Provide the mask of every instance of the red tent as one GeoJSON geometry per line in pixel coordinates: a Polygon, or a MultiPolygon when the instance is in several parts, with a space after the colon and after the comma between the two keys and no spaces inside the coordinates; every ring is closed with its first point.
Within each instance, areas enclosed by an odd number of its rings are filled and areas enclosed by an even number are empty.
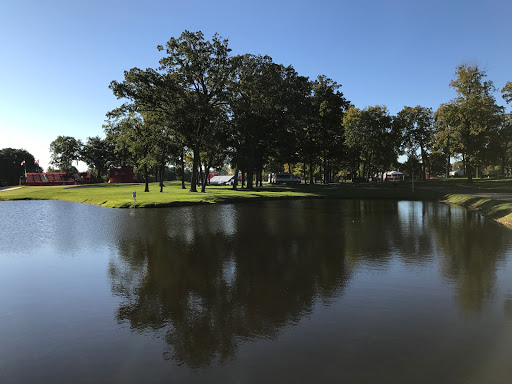
{"type": "Polygon", "coordinates": [[[134,181],[134,177],[133,168],[111,168],[110,171],[109,178],[109,182],[112,183],[133,183],[134,181]]]}

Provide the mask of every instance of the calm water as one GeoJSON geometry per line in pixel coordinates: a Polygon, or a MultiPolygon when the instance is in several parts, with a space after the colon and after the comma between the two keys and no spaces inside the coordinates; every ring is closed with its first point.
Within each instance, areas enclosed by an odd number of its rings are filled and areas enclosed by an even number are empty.
{"type": "Polygon", "coordinates": [[[438,204],[416,202],[312,200],[138,210],[115,210],[80,204],[51,201],[0,202],[0,383],[158,383],[162,382],[279,383],[341,382],[361,383],[510,383],[512,379],[512,232],[467,210],[438,204]]]}

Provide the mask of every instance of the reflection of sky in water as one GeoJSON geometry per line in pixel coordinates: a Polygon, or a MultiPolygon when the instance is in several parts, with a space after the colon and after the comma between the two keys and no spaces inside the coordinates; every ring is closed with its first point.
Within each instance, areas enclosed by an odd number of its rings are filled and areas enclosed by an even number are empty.
{"type": "Polygon", "coordinates": [[[221,233],[228,237],[231,237],[235,235],[237,230],[237,225],[236,221],[237,217],[236,206],[234,205],[221,205],[217,211],[213,214],[218,218],[219,230],[221,233]]]}
{"type": "Polygon", "coordinates": [[[512,320],[512,293],[505,298],[504,307],[504,309],[505,313],[509,320],[512,320]]]}
{"type": "Polygon", "coordinates": [[[423,224],[423,212],[424,206],[422,202],[418,202],[400,201],[398,204],[398,209],[399,221],[401,225],[406,232],[410,231],[411,227],[420,228],[423,224]]]}
{"type": "Polygon", "coordinates": [[[236,261],[232,258],[228,259],[227,259],[223,262],[222,271],[222,278],[225,283],[228,287],[232,287],[237,277],[237,270],[236,261]]]}

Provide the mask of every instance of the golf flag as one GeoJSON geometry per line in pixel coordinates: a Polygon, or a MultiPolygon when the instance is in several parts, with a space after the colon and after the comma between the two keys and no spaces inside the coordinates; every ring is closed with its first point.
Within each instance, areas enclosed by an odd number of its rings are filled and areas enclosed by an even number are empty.
{"type": "Polygon", "coordinates": [[[25,164],[25,160],[23,160],[20,165],[23,166],[25,164]]]}

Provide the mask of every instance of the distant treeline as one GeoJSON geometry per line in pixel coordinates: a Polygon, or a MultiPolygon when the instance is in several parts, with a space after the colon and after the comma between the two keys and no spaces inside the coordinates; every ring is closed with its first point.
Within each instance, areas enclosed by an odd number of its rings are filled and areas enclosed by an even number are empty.
{"type": "MultiPolygon", "coordinates": [[[[250,54],[231,56],[228,41],[216,35],[207,41],[202,33],[185,31],[180,37],[170,39],[165,46],[157,46],[164,55],[156,68],[141,69],[133,68],[124,72],[124,81],[111,81],[110,88],[123,104],[107,114],[108,119],[104,127],[107,139],[89,138],[85,145],[70,137],[60,137],[52,143],[52,163],[59,168],[69,167],[74,159],[83,159],[102,176],[109,165],[133,165],[144,174],[146,179],[157,168],[161,173],[169,163],[174,165],[179,175],[187,168],[191,170],[191,192],[201,185],[204,191],[209,170],[230,167],[235,174],[242,173],[249,189],[262,182],[264,172],[279,172],[285,168],[312,184],[319,179],[324,183],[335,181],[341,176],[369,178],[387,170],[400,168],[405,172],[419,175],[448,174],[453,157],[461,158],[464,169],[470,179],[478,171],[493,172],[504,175],[510,173],[510,149],[512,141],[512,118],[495,100],[493,83],[485,80],[486,73],[476,66],[464,65],[457,67],[454,80],[449,84],[458,92],[455,99],[443,104],[435,111],[421,106],[405,107],[395,116],[390,115],[385,106],[370,106],[360,110],[351,104],[340,91],[341,85],[322,75],[313,80],[298,74],[293,67],[275,63],[270,57],[250,54]],[[398,164],[399,155],[407,155],[405,164],[398,164]]],[[[512,83],[508,82],[502,91],[505,100],[512,103],[512,83]]]]}

